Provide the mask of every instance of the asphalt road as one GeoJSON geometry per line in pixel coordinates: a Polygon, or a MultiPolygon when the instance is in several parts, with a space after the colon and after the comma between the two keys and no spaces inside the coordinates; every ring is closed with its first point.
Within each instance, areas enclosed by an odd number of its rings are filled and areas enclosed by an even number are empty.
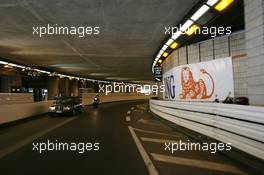
{"type": "MultiPolygon", "coordinates": [[[[192,151],[186,152],[177,152],[177,154],[172,154],[164,150],[164,142],[169,141],[176,142],[180,140],[186,141],[192,140],[182,133],[178,132],[151,115],[148,111],[146,101],[128,101],[126,102],[120,102],[101,104],[99,108],[86,107],[83,114],[73,117],[54,117],[44,116],[14,125],[0,129],[0,172],[4,175],[17,175],[43,174],[47,175],[58,174],[81,174],[104,175],[108,174],[121,175],[145,175],[149,174],[153,175],[180,174],[246,174],[242,167],[218,153],[214,154],[207,152],[192,151]],[[74,145],[71,150],[44,150],[42,153],[33,146],[42,143],[47,145],[48,141],[54,143],[66,143],[74,145]],[[88,143],[87,150],[83,153],[78,153],[76,144],[88,143]]],[[[81,145],[79,150],[83,150],[81,145]]]]}

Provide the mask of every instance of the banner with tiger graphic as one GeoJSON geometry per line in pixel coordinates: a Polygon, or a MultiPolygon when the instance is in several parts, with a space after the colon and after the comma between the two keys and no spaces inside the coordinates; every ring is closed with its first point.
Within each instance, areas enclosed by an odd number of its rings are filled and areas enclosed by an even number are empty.
{"type": "Polygon", "coordinates": [[[228,96],[234,96],[234,83],[233,76],[232,57],[227,57],[229,58],[218,59],[210,61],[193,64],[182,65],[171,69],[163,74],[163,81],[165,88],[164,99],[174,100],[195,101],[213,101],[216,99],[220,100],[224,100],[228,96]]]}

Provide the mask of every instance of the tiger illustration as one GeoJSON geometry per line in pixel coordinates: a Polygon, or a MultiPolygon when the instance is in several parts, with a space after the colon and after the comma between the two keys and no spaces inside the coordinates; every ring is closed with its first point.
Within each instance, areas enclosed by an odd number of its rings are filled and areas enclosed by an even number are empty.
{"type": "Polygon", "coordinates": [[[208,94],[206,85],[204,80],[200,78],[197,82],[194,80],[193,75],[189,67],[183,67],[181,70],[181,78],[182,90],[181,99],[206,99],[211,98],[214,92],[214,81],[211,75],[204,69],[200,69],[200,72],[203,74],[207,75],[211,81],[212,85],[212,89],[209,95],[208,94]]]}

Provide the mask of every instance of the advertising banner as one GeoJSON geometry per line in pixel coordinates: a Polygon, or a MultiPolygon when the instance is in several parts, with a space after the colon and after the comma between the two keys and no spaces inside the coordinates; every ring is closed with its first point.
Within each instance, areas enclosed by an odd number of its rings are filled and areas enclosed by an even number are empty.
{"type": "Polygon", "coordinates": [[[217,97],[219,100],[223,100],[229,95],[234,97],[234,82],[233,78],[232,57],[227,57],[229,58],[218,59],[210,61],[193,64],[183,65],[173,68],[163,74],[163,82],[165,86],[164,99],[174,100],[193,101],[214,101],[217,97]]]}

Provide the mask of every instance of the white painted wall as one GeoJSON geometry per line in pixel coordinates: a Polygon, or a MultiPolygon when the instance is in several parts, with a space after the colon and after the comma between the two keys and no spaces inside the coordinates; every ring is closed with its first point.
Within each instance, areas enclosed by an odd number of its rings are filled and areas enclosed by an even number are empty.
{"type": "MultiPolygon", "coordinates": [[[[101,94],[99,94],[100,102],[104,103],[105,102],[121,101],[128,100],[135,100],[144,99],[148,99],[153,96],[148,96],[143,94],[137,93],[111,93],[107,95],[101,94]]],[[[95,97],[96,93],[83,93],[82,96],[82,100],[84,105],[87,105],[92,104],[93,98],[95,97]]]]}
{"type": "Polygon", "coordinates": [[[10,104],[0,105],[0,124],[6,123],[33,116],[48,112],[49,106],[51,106],[53,102],[54,101],[44,101],[40,102],[30,103],[10,104]]]}
{"type": "Polygon", "coordinates": [[[0,93],[0,105],[5,104],[9,104],[26,103],[32,103],[33,101],[33,93],[0,93]]]}

